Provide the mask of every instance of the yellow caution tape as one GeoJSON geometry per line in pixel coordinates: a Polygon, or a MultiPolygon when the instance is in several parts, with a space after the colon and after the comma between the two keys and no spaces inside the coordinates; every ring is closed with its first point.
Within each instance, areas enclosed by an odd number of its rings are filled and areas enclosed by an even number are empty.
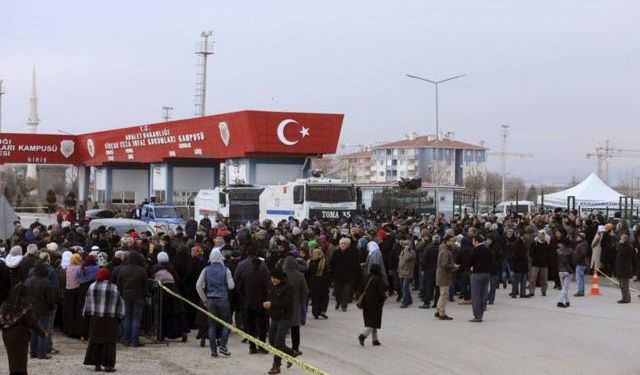
{"type": "MultiPolygon", "coordinates": [[[[615,284],[619,286],[620,285],[619,281],[618,281],[615,279],[602,272],[601,270],[597,269],[597,271],[600,275],[601,274],[606,278],[611,281],[615,284]]],[[[637,293],[640,292],[640,290],[638,290],[630,286],[629,285],[629,289],[637,293]]]]}
{"type": "Polygon", "coordinates": [[[194,303],[188,300],[165,286],[159,281],[157,281],[158,286],[170,295],[183,301],[209,317],[238,335],[243,338],[266,350],[272,354],[276,355],[289,362],[295,364],[310,374],[323,375],[330,375],[325,372],[283,352],[267,343],[263,342],[235,327],[194,303]]]}

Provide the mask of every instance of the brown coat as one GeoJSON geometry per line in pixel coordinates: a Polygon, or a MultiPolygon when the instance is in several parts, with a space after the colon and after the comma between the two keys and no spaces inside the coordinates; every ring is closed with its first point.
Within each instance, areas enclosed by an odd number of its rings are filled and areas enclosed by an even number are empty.
{"type": "Polygon", "coordinates": [[[453,274],[457,269],[458,267],[455,263],[453,254],[451,250],[445,244],[441,244],[439,254],[438,252],[438,257],[436,273],[436,285],[440,287],[446,287],[451,286],[453,279],[453,274]]]}
{"type": "Polygon", "coordinates": [[[416,251],[409,246],[406,246],[402,251],[399,256],[398,270],[398,274],[400,278],[412,279],[414,277],[414,273],[416,258],[416,251]]]}

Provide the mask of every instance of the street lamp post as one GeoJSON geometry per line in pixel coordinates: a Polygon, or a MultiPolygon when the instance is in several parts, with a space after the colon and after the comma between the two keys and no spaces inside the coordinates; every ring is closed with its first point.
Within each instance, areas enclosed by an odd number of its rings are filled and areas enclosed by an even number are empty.
{"type": "Polygon", "coordinates": [[[438,88],[439,84],[459,78],[466,76],[466,74],[459,75],[451,77],[437,81],[413,75],[406,74],[407,77],[431,83],[435,86],[435,114],[436,130],[435,153],[434,163],[435,165],[434,171],[435,175],[435,202],[436,216],[439,212],[439,189],[440,181],[439,170],[440,170],[438,161],[439,141],[439,107],[438,88]]]}

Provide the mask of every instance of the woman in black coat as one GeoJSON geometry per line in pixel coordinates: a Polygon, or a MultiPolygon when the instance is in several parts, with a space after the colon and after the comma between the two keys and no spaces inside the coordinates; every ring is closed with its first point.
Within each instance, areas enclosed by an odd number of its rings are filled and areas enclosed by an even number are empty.
{"type": "Polygon", "coordinates": [[[27,374],[28,353],[30,336],[30,331],[34,331],[39,337],[43,337],[47,334],[40,327],[32,310],[27,300],[27,289],[24,284],[18,283],[11,292],[8,297],[0,307],[0,326],[9,364],[9,370],[10,374],[27,374]]]}
{"type": "Polygon", "coordinates": [[[381,328],[382,312],[386,296],[386,292],[387,288],[385,283],[382,278],[381,270],[379,264],[372,264],[369,270],[369,279],[365,287],[364,294],[363,314],[364,324],[366,328],[364,332],[358,336],[360,345],[364,346],[364,343],[369,334],[372,334],[372,343],[375,347],[381,345],[377,336],[377,330],[381,328]]]}
{"type": "Polygon", "coordinates": [[[326,314],[329,300],[329,289],[330,279],[326,261],[322,249],[314,248],[312,258],[309,262],[308,266],[309,270],[308,283],[308,288],[312,303],[312,314],[316,320],[321,316],[324,320],[328,318],[326,314]]]}
{"type": "Polygon", "coordinates": [[[630,303],[631,301],[629,286],[629,281],[633,275],[633,263],[634,253],[632,248],[628,241],[628,235],[624,234],[620,236],[620,240],[617,246],[617,252],[615,260],[615,274],[618,279],[622,295],[622,299],[617,302],[619,303],[630,303]]]}

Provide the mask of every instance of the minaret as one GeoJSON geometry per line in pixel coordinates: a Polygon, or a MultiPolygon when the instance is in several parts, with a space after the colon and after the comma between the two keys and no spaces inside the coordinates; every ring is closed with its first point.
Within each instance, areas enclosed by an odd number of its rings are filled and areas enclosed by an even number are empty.
{"type": "MultiPolygon", "coordinates": [[[[32,74],[32,81],[31,96],[29,100],[29,116],[27,122],[27,128],[29,132],[33,134],[37,133],[39,122],[37,107],[38,102],[37,98],[36,87],[36,76],[35,65],[34,63],[32,74]]],[[[27,164],[27,173],[26,175],[28,178],[37,179],[37,169],[35,164],[27,164]]]]}
{"type": "Polygon", "coordinates": [[[38,102],[36,90],[36,78],[35,63],[33,67],[32,77],[32,81],[31,96],[29,100],[29,117],[27,121],[27,126],[30,133],[37,133],[37,128],[39,124],[39,121],[37,107],[38,102]]]}

